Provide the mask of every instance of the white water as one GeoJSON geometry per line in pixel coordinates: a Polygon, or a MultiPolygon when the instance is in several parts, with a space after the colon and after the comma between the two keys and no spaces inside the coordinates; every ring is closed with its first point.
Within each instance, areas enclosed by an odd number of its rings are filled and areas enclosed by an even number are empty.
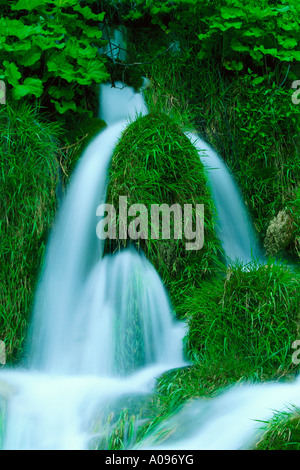
{"type": "Polygon", "coordinates": [[[206,142],[202,140],[196,134],[190,133],[186,133],[198,151],[201,160],[208,172],[209,181],[212,194],[216,209],[216,232],[222,244],[225,253],[229,262],[239,261],[245,264],[250,263],[253,259],[260,260],[264,259],[258,243],[254,228],[239,189],[234,179],[226,165],[218,155],[206,142]]]}
{"type": "MultiPolygon", "coordinates": [[[[115,409],[116,403],[129,396],[138,398],[152,391],[156,378],[164,371],[184,365],[182,353],[182,340],[184,333],[184,325],[174,321],[166,292],[155,270],[145,258],[131,249],[102,259],[103,245],[96,235],[96,207],[105,201],[107,171],[113,150],[129,119],[134,119],[137,112],[146,113],[146,108],[141,96],[126,88],[112,89],[106,85],[101,92],[105,108],[102,116],[111,124],[90,145],[82,157],[60,212],[48,245],[44,270],[36,295],[28,352],[29,363],[26,369],[3,369],[0,374],[0,393],[4,397],[5,419],[4,449],[87,449],[94,436],[93,421],[103,408],[115,409]],[[113,99],[110,106],[109,96],[112,92],[113,99]]],[[[299,404],[299,381],[292,384],[283,384],[236,388],[215,399],[195,401],[165,425],[179,429],[175,438],[163,444],[163,448],[178,449],[244,448],[251,444],[258,425],[254,420],[265,418],[290,403],[299,404]]],[[[252,235],[241,198],[237,198],[236,185],[216,154],[198,139],[197,147],[199,151],[205,146],[208,156],[200,156],[210,169],[209,173],[215,196],[218,185],[222,196],[217,203],[223,244],[230,258],[240,257],[247,260],[251,257],[252,235]],[[236,236],[234,244],[230,239],[235,235],[236,225],[231,218],[230,230],[225,231],[230,203],[234,215],[240,214],[239,224],[246,220],[242,233],[236,236]],[[218,176],[214,179],[215,166],[219,167],[218,176]],[[223,203],[227,210],[222,211],[223,203]]],[[[154,447],[153,439],[144,442],[144,447],[154,447]]]]}

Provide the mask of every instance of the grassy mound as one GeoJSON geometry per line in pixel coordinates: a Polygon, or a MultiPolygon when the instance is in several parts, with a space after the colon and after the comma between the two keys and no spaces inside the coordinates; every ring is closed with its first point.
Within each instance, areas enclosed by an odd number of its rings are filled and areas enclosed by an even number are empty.
{"type": "Polygon", "coordinates": [[[0,307],[0,339],[5,342],[7,361],[9,362],[17,357],[21,351],[27,327],[31,300],[45,246],[47,233],[53,218],[56,206],[56,200],[55,189],[57,177],[57,162],[55,156],[58,146],[57,140],[61,131],[58,125],[45,122],[31,107],[24,104],[13,109],[8,105],[0,108],[0,131],[1,177],[0,199],[1,217],[0,230],[1,234],[0,307]]]}
{"type": "Polygon", "coordinates": [[[262,379],[279,377],[295,371],[295,365],[292,360],[292,343],[299,337],[299,309],[300,303],[299,294],[300,279],[298,275],[290,271],[284,266],[268,264],[246,272],[242,267],[237,266],[229,270],[225,278],[203,283],[201,287],[194,290],[185,303],[187,320],[189,325],[188,346],[191,355],[198,362],[203,362],[212,364],[217,363],[224,368],[230,368],[235,374],[238,370],[240,377],[256,377],[262,379]]]}
{"type": "Polygon", "coordinates": [[[264,422],[263,428],[264,432],[261,438],[256,444],[255,448],[259,450],[300,450],[300,409],[295,406],[291,406],[287,411],[276,412],[270,420],[264,422]]]}
{"type": "MultiPolygon", "coordinates": [[[[167,116],[160,113],[151,114],[139,118],[128,126],[116,148],[112,159],[107,197],[107,203],[112,204],[116,211],[116,241],[107,240],[107,251],[113,251],[133,241],[119,238],[120,229],[119,196],[127,196],[127,208],[134,204],[144,204],[147,215],[147,237],[136,239],[137,246],[141,247],[158,272],[169,291],[173,300],[179,309],[181,294],[189,289],[191,285],[197,285],[201,279],[206,278],[217,270],[220,246],[214,232],[213,205],[208,187],[204,168],[195,149],[178,125],[167,116]],[[150,215],[154,204],[171,206],[177,204],[184,210],[184,204],[190,204],[192,208],[192,223],[194,231],[196,226],[196,204],[204,204],[204,245],[200,250],[186,250],[187,240],[182,226],[182,238],[176,238],[174,218],[170,215],[170,239],[163,239],[161,223],[157,224],[150,215]],[[156,233],[157,239],[152,237],[152,230],[156,233]]],[[[127,216],[127,225],[129,228],[133,217],[127,216]]]]}

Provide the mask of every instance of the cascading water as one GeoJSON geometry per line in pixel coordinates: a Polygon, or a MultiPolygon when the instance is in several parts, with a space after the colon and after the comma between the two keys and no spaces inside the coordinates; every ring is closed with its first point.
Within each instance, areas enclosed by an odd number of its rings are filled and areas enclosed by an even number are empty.
{"type": "MultiPolygon", "coordinates": [[[[122,396],[149,393],[156,377],[166,370],[184,365],[181,341],[184,335],[184,325],[174,321],[166,292],[156,271],[145,257],[130,249],[102,259],[104,242],[96,236],[96,210],[99,204],[105,203],[108,168],[113,150],[129,119],[134,119],[137,113],[146,113],[146,108],[142,96],[122,85],[118,90],[123,100],[118,106],[122,120],[110,119],[111,109],[107,107],[105,116],[111,124],[88,146],[76,171],[49,241],[44,267],[36,294],[28,350],[28,369],[1,370],[0,383],[6,397],[6,427],[4,443],[4,449],[44,449],[87,448],[91,436],[88,432],[88,422],[108,398],[119,400],[122,396]]],[[[108,85],[102,88],[102,97],[113,90],[108,85]]]]}
{"type": "Polygon", "coordinates": [[[264,259],[262,253],[257,241],[256,235],[246,207],[234,178],[225,164],[217,154],[206,142],[202,140],[196,134],[190,133],[186,133],[198,151],[201,160],[208,172],[208,176],[212,194],[216,208],[216,231],[221,242],[228,261],[239,261],[245,264],[250,263],[253,259],[260,260],[264,259]]]}
{"type": "MultiPolygon", "coordinates": [[[[103,109],[102,116],[109,125],[87,148],[76,171],[49,241],[44,268],[36,295],[28,351],[28,365],[26,369],[2,369],[0,376],[0,404],[5,410],[4,449],[87,449],[94,436],[90,424],[102,409],[130,396],[137,398],[150,393],[156,378],[164,371],[184,365],[182,350],[184,324],[174,321],[166,292],[155,270],[145,257],[132,250],[126,250],[115,255],[103,257],[103,242],[96,237],[96,207],[105,201],[108,168],[112,152],[127,123],[126,119],[135,119],[137,113],[146,113],[147,109],[140,94],[122,86],[115,89],[105,85],[101,92],[103,109]],[[116,107],[114,99],[119,95],[122,99],[118,99],[116,107]]],[[[194,401],[166,424],[180,428],[178,436],[164,444],[164,449],[237,449],[251,445],[254,434],[259,426],[254,419],[264,419],[290,402],[299,404],[299,381],[292,384],[272,384],[253,387],[239,386],[215,399],[194,401]]],[[[209,169],[209,176],[218,212],[220,236],[229,259],[248,260],[257,249],[242,201],[229,172],[216,155],[205,143],[198,139],[196,146],[202,160],[209,169]],[[237,225],[243,224],[237,235],[237,225]],[[207,155],[201,155],[204,148],[207,155]]],[[[153,447],[153,439],[148,439],[140,448],[153,447]]],[[[188,134],[193,142],[197,136],[188,134]]]]}

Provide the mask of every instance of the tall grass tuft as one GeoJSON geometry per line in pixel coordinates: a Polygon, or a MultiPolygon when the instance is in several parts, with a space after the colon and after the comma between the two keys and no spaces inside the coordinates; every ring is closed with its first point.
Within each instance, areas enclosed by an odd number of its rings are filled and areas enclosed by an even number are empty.
{"type": "Polygon", "coordinates": [[[222,368],[230,367],[232,371],[240,371],[240,377],[256,377],[261,380],[284,376],[295,372],[296,367],[292,360],[292,343],[299,337],[299,312],[300,302],[299,295],[300,279],[298,274],[289,270],[287,266],[274,264],[270,261],[265,265],[246,268],[237,265],[229,269],[225,278],[203,283],[200,288],[195,288],[184,302],[186,309],[186,316],[189,327],[188,338],[188,347],[190,355],[198,363],[218,363],[222,368]]]}
{"type": "Polygon", "coordinates": [[[0,137],[1,171],[0,205],[1,217],[0,229],[1,233],[0,308],[0,339],[5,342],[8,363],[18,359],[21,352],[27,328],[32,297],[45,247],[48,231],[51,225],[56,207],[56,200],[57,162],[56,155],[59,145],[58,140],[61,132],[59,124],[47,122],[37,111],[25,103],[14,108],[9,104],[0,108],[0,137]]]}

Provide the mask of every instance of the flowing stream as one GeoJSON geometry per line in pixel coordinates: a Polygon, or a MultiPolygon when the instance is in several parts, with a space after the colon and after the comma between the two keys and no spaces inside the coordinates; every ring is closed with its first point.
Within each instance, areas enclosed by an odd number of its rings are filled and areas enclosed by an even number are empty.
{"type": "MultiPolygon", "coordinates": [[[[109,126],[93,140],[84,153],[76,170],[49,240],[44,267],[36,294],[26,354],[27,366],[23,368],[3,368],[0,372],[0,406],[4,415],[3,449],[88,449],[94,438],[105,438],[106,428],[95,421],[103,409],[117,409],[121,402],[129,397],[140,400],[152,391],[157,377],[165,371],[186,365],[183,355],[183,338],[185,334],[185,324],[174,319],[167,293],[155,269],[143,255],[131,249],[103,257],[103,243],[96,235],[96,207],[105,202],[108,168],[114,148],[128,122],[147,111],[142,95],[119,83],[116,89],[104,84],[101,90],[101,116],[109,126]]],[[[247,448],[260,424],[254,420],[263,419],[290,403],[300,404],[299,384],[296,380],[293,384],[268,384],[254,387],[239,385],[215,399],[194,401],[165,424],[180,429],[163,447],[171,449],[247,448]]],[[[260,253],[246,209],[232,176],[217,154],[194,134],[187,134],[197,147],[200,157],[207,168],[213,196],[217,207],[220,238],[228,258],[247,262],[260,253]]],[[[140,448],[153,448],[155,440],[149,438],[140,448]]]]}

